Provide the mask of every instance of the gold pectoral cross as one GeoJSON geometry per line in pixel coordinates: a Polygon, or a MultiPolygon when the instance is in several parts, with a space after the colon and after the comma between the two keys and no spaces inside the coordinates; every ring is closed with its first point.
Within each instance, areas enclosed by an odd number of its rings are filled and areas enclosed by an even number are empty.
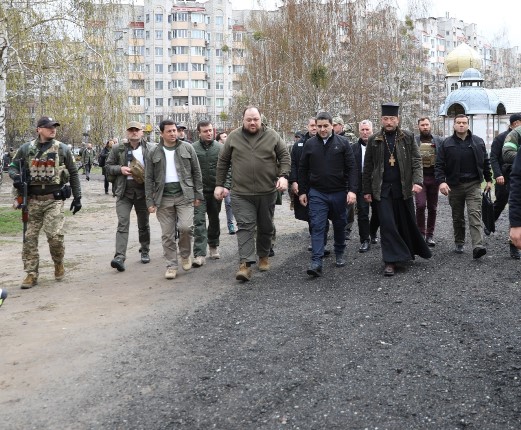
{"type": "Polygon", "coordinates": [[[389,160],[389,164],[393,167],[394,167],[396,159],[395,161],[395,159],[393,154],[391,154],[389,160]]]}

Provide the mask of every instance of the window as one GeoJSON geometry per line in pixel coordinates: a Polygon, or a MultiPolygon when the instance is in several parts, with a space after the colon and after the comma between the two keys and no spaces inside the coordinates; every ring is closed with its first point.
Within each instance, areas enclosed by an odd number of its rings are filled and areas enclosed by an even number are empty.
{"type": "Polygon", "coordinates": [[[191,17],[191,21],[193,22],[200,23],[204,23],[204,15],[202,14],[196,13],[192,13],[191,17]]]}
{"type": "Polygon", "coordinates": [[[155,73],[158,74],[162,74],[163,72],[163,64],[155,64],[155,73]]]}
{"type": "Polygon", "coordinates": [[[222,50],[220,49],[216,49],[215,54],[216,57],[222,57],[223,55],[222,50]]]}
{"type": "Polygon", "coordinates": [[[133,89],[144,89],[144,81],[142,80],[131,80],[130,83],[130,88],[133,89]]]}
{"type": "Polygon", "coordinates": [[[205,64],[193,63],[192,64],[192,71],[204,71],[206,70],[206,66],[205,64]]]}
{"type": "Polygon", "coordinates": [[[163,48],[161,47],[155,47],[155,56],[163,56],[163,48]]]}
{"type": "Polygon", "coordinates": [[[150,31],[147,30],[145,33],[145,39],[148,40],[150,39],[150,31]]]}
{"type": "Polygon", "coordinates": [[[144,63],[129,63],[129,72],[143,72],[145,68],[144,67],[144,63]]]}
{"type": "Polygon", "coordinates": [[[191,80],[190,83],[191,84],[190,87],[194,89],[206,89],[207,87],[206,81],[204,80],[191,80]]]}
{"type": "Polygon", "coordinates": [[[155,22],[158,23],[162,23],[163,21],[163,14],[155,14],[155,22]]]}
{"type": "Polygon", "coordinates": [[[179,46],[177,47],[173,47],[172,51],[173,55],[187,55],[189,51],[187,46],[179,46]]]}
{"type": "Polygon", "coordinates": [[[163,38],[163,31],[161,30],[156,30],[155,33],[155,39],[158,40],[162,40],[163,38]]]}
{"type": "Polygon", "coordinates": [[[218,90],[224,90],[224,83],[222,82],[216,82],[215,85],[215,89],[218,90]]]}
{"type": "Polygon", "coordinates": [[[174,16],[174,21],[184,22],[188,21],[188,13],[184,12],[180,12],[182,13],[176,13],[174,16]]]}
{"type": "Polygon", "coordinates": [[[215,101],[215,106],[218,107],[224,107],[224,98],[216,98],[215,101]]]}
{"type": "Polygon", "coordinates": [[[138,106],[143,106],[144,104],[144,97],[138,96],[133,96],[128,98],[129,105],[138,106]]]}
{"type": "Polygon", "coordinates": [[[132,37],[135,39],[143,39],[144,37],[144,30],[142,29],[134,29],[132,33],[132,37]]]}
{"type": "Polygon", "coordinates": [[[163,90],[163,81],[155,81],[155,90],[163,90]]]}
{"type": "Polygon", "coordinates": [[[129,46],[129,55],[144,55],[145,51],[145,50],[144,46],[129,46]]]}
{"type": "Polygon", "coordinates": [[[205,39],[205,31],[201,30],[192,30],[191,33],[191,38],[194,39],[205,39]]]}
{"type": "Polygon", "coordinates": [[[151,15],[147,14],[146,13],[145,18],[146,23],[149,23],[150,21],[150,16],[151,15]]]}
{"type": "Polygon", "coordinates": [[[223,33],[215,33],[215,40],[219,42],[222,42],[224,40],[223,33]]]}
{"type": "Polygon", "coordinates": [[[173,38],[188,38],[188,30],[184,29],[173,30],[173,38]]]}
{"type": "Polygon", "coordinates": [[[177,72],[188,71],[188,68],[189,64],[187,63],[175,63],[173,64],[172,65],[172,70],[173,72],[177,72]]]}
{"type": "Polygon", "coordinates": [[[224,21],[223,16],[216,16],[215,19],[215,23],[216,27],[223,27],[223,25],[224,21]]]}
{"type": "Polygon", "coordinates": [[[155,118],[156,124],[160,124],[163,121],[164,117],[163,115],[156,115],[155,118]]]}
{"type": "Polygon", "coordinates": [[[202,96],[196,96],[192,97],[192,105],[201,106],[205,106],[206,104],[206,97],[202,96]]]}
{"type": "Polygon", "coordinates": [[[188,97],[173,97],[172,99],[173,103],[173,106],[183,106],[188,105],[188,97]]]}
{"type": "Polygon", "coordinates": [[[173,83],[172,87],[175,88],[188,88],[188,81],[186,80],[174,80],[173,83]]]}
{"type": "Polygon", "coordinates": [[[206,48],[197,46],[190,48],[191,55],[202,56],[204,56],[206,52],[206,48]]]}
{"type": "Polygon", "coordinates": [[[237,57],[242,57],[240,58],[244,57],[244,49],[234,49],[233,52],[237,57]]]}
{"type": "Polygon", "coordinates": [[[242,65],[233,65],[233,73],[243,73],[244,71],[244,66],[242,65]]]}
{"type": "Polygon", "coordinates": [[[155,98],[155,106],[158,107],[162,107],[163,105],[163,98],[155,98]]]}
{"type": "Polygon", "coordinates": [[[216,65],[215,68],[215,73],[218,74],[223,74],[223,65],[216,65]]]}

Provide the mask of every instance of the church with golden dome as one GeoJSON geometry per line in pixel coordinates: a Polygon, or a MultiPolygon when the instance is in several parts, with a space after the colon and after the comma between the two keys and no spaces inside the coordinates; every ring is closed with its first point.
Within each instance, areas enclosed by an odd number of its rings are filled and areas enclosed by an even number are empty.
{"type": "Polygon", "coordinates": [[[446,56],[445,60],[446,74],[445,78],[447,96],[438,113],[444,120],[444,134],[449,135],[453,133],[453,118],[460,113],[468,116],[472,132],[482,137],[489,146],[496,135],[508,128],[510,114],[521,111],[521,88],[487,89],[483,87],[482,67],[483,61],[478,52],[465,43],[461,43],[446,56]]]}

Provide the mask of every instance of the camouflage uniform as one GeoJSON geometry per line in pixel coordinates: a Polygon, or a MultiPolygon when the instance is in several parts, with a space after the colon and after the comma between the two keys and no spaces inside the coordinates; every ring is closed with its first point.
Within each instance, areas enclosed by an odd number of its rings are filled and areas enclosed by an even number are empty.
{"type": "MultiPolygon", "coordinates": [[[[21,160],[23,160],[27,169],[27,173],[31,178],[28,189],[28,206],[29,216],[27,225],[26,240],[23,245],[22,256],[25,271],[29,275],[33,275],[35,280],[38,278],[39,268],[39,260],[38,241],[40,230],[43,228],[48,240],[50,251],[55,267],[59,266],[63,269],[63,262],[65,250],[63,229],[64,223],[64,199],[61,195],[63,187],[70,179],[73,194],[76,199],[81,199],[81,190],[79,177],[72,153],[66,145],[54,139],[49,142],[42,144],[37,139],[22,145],[14,157],[9,167],[9,175],[13,180],[20,174],[21,160]],[[34,159],[46,160],[50,159],[49,154],[55,154],[55,169],[49,176],[44,183],[32,164],[34,159]]],[[[55,274],[57,279],[63,277],[63,273],[58,274],[58,270],[55,274]]]]}
{"type": "Polygon", "coordinates": [[[502,151],[503,163],[504,163],[503,167],[504,171],[503,173],[507,173],[507,176],[509,176],[512,166],[514,160],[521,144],[521,126],[515,128],[506,136],[502,151]]]}

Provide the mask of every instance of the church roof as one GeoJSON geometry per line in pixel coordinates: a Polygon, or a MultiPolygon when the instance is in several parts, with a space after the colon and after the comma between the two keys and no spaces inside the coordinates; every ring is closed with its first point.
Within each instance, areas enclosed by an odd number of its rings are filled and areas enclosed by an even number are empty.
{"type": "Polygon", "coordinates": [[[504,103],[507,114],[521,112],[521,87],[516,87],[514,88],[490,89],[489,91],[495,93],[498,98],[504,103]]]}
{"type": "Polygon", "coordinates": [[[443,104],[440,108],[439,114],[445,116],[451,116],[455,114],[463,113],[467,115],[488,114],[498,114],[500,115],[505,113],[505,107],[495,92],[478,86],[464,86],[450,93],[443,104]]]}
{"type": "Polygon", "coordinates": [[[482,65],[482,58],[478,52],[465,43],[462,43],[450,52],[445,59],[445,66],[447,70],[447,76],[460,76],[462,72],[470,68],[481,69],[482,65]]]}

